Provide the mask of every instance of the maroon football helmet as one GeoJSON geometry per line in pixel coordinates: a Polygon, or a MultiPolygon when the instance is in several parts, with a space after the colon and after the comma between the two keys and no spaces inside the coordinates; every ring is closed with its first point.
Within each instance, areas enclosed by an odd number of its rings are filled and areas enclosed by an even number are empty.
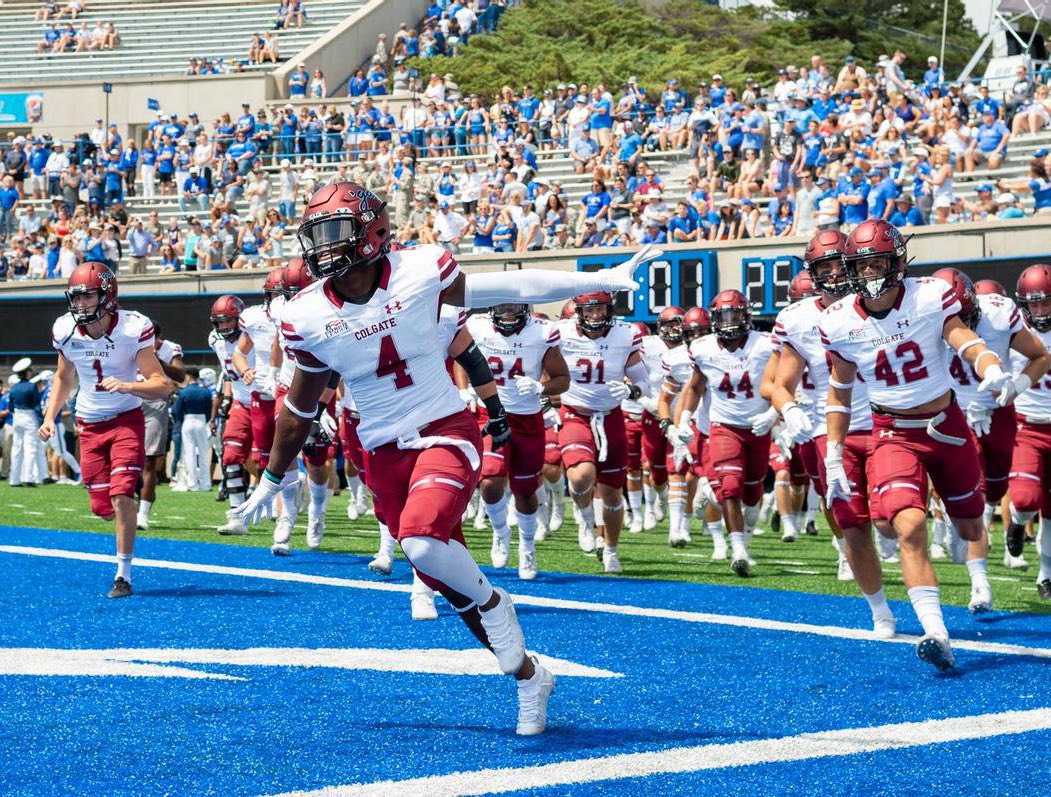
{"type": "Polygon", "coordinates": [[[715,297],[710,306],[711,323],[717,337],[722,340],[736,340],[746,335],[752,327],[751,309],[746,298],[739,290],[729,289],[721,292],[715,297]]]}
{"type": "Polygon", "coordinates": [[[285,295],[284,282],[286,267],[275,267],[270,271],[265,280],[263,288],[264,298],[264,305],[268,308],[275,297],[285,295]]]}
{"type": "Polygon", "coordinates": [[[683,319],[683,338],[686,344],[697,338],[707,335],[711,333],[711,321],[709,313],[706,309],[699,307],[691,307],[685,313],[683,319]]]}
{"type": "Polygon", "coordinates": [[[78,324],[85,325],[99,319],[105,314],[116,312],[118,305],[118,287],[117,278],[106,264],[95,261],[86,261],[75,268],[70,276],[65,293],[69,310],[78,324]],[[93,307],[78,306],[77,298],[86,295],[95,295],[98,299],[93,307]]]}
{"type": "Polygon", "coordinates": [[[811,274],[808,269],[803,269],[794,276],[791,281],[788,290],[788,297],[791,302],[795,302],[805,298],[817,295],[818,292],[814,284],[811,274]]]}
{"type": "Polygon", "coordinates": [[[961,306],[960,318],[971,330],[975,329],[981,318],[981,310],[978,304],[973,283],[968,275],[956,268],[941,268],[931,276],[943,280],[949,284],[961,306]]]}
{"type": "Polygon", "coordinates": [[[520,303],[501,303],[490,308],[490,314],[493,327],[503,335],[509,336],[518,332],[526,325],[530,315],[529,305],[520,303]]]}
{"type": "Polygon", "coordinates": [[[815,287],[828,298],[833,300],[841,297],[850,292],[851,286],[846,274],[843,258],[847,245],[847,236],[838,230],[822,230],[815,234],[808,243],[804,255],[804,262],[815,287]]]}
{"type": "Polygon", "coordinates": [[[974,287],[976,295],[998,295],[1006,297],[1007,293],[1005,287],[997,281],[992,279],[983,279],[975,282],[974,287]]]}
{"type": "Polygon", "coordinates": [[[870,219],[857,226],[848,237],[844,260],[848,277],[854,290],[865,298],[876,299],[901,284],[906,275],[907,259],[906,242],[897,228],[883,219],[870,219]],[[864,261],[883,262],[882,272],[863,277],[858,272],[864,261]]]}
{"type": "Polygon", "coordinates": [[[571,299],[565,302],[560,312],[560,318],[564,320],[573,318],[575,315],[575,308],[573,300],[571,299]]]}
{"type": "Polygon", "coordinates": [[[641,335],[645,337],[650,335],[651,331],[647,325],[643,322],[639,321],[634,321],[636,322],[631,322],[631,326],[641,335]]]}
{"type": "Polygon", "coordinates": [[[307,203],[298,234],[305,262],[316,278],[339,276],[351,268],[369,265],[387,253],[391,242],[391,227],[385,203],[367,188],[352,182],[340,182],[324,186],[313,194],[307,203]]]}
{"type": "Polygon", "coordinates": [[[684,310],[680,307],[672,305],[666,307],[659,313],[656,323],[657,334],[666,344],[675,345],[683,341],[683,332],[684,310]]]}
{"type": "Polygon", "coordinates": [[[533,318],[540,320],[550,321],[551,320],[548,314],[541,312],[534,311],[531,314],[533,318]]]}
{"type": "Polygon", "coordinates": [[[282,286],[283,292],[289,297],[293,296],[313,283],[315,280],[301,257],[293,257],[284,270],[282,286]]]}
{"type": "Polygon", "coordinates": [[[1028,303],[1051,299],[1051,265],[1041,264],[1035,264],[1025,269],[1018,278],[1016,290],[1016,300],[1027,323],[1035,329],[1041,332],[1051,331],[1051,313],[1038,315],[1033,313],[1028,303]]]}
{"type": "Polygon", "coordinates": [[[575,296],[572,300],[578,325],[587,332],[601,332],[610,328],[614,322],[614,305],[612,293],[603,291],[596,291],[575,296]],[[585,314],[585,308],[602,306],[606,308],[604,316],[598,319],[588,319],[585,314]]]}
{"type": "Polygon", "coordinates": [[[240,331],[238,323],[240,315],[244,308],[244,302],[238,297],[231,295],[224,295],[215,300],[211,308],[210,319],[213,327],[219,336],[229,342],[235,342],[240,335],[240,331]],[[223,330],[220,325],[224,322],[231,320],[235,322],[231,329],[223,330]]]}

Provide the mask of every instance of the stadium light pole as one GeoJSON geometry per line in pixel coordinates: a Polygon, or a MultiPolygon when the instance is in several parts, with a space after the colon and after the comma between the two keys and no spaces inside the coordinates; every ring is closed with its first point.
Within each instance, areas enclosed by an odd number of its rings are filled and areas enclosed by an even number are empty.
{"type": "Polygon", "coordinates": [[[944,57],[945,50],[947,26],[948,4],[948,0],[943,0],[943,21],[941,37],[941,41],[939,62],[938,66],[944,73],[945,67],[944,57]]]}
{"type": "Polygon", "coordinates": [[[108,144],[108,133],[110,121],[110,114],[109,110],[110,100],[110,95],[112,91],[112,83],[104,82],[101,86],[105,96],[105,128],[103,138],[103,149],[106,149],[108,144]]]}

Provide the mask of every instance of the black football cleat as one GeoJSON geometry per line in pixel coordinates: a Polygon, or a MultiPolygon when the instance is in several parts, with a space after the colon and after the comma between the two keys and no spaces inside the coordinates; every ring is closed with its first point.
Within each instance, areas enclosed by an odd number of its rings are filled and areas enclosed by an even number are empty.
{"type": "Polygon", "coordinates": [[[130,582],[121,577],[117,577],[114,582],[107,596],[112,599],[128,597],[132,595],[132,587],[130,582]]]}
{"type": "Polygon", "coordinates": [[[819,532],[817,527],[815,521],[812,520],[807,522],[805,529],[805,534],[812,536],[818,536],[819,532]]]}
{"type": "Polygon", "coordinates": [[[780,532],[781,526],[781,517],[779,512],[775,510],[772,514],[770,520],[770,524],[771,530],[775,533],[780,532]]]}
{"type": "Polygon", "coordinates": [[[1037,592],[1040,599],[1047,601],[1051,601],[1051,580],[1045,579],[1037,583],[1037,592]]]}
{"type": "Polygon", "coordinates": [[[1025,525],[1011,522],[1007,526],[1005,533],[1005,540],[1007,549],[1011,556],[1017,557],[1022,556],[1024,550],[1025,536],[1025,525]]]}

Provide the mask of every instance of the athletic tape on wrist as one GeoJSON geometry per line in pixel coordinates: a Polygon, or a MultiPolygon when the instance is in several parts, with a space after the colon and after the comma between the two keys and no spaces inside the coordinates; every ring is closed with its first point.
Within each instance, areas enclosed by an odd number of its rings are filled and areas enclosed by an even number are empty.
{"type": "Polygon", "coordinates": [[[957,349],[957,354],[962,358],[966,350],[976,345],[985,345],[985,341],[981,337],[977,337],[968,341],[967,341],[957,349]]]}
{"type": "Polygon", "coordinates": [[[838,381],[831,377],[830,376],[829,381],[830,387],[841,390],[852,389],[854,382],[847,383],[843,383],[838,381]]]}

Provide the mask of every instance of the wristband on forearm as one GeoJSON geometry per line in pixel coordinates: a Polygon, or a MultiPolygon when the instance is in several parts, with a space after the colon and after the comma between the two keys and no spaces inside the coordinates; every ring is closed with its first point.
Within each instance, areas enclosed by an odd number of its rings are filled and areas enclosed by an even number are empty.
{"type": "Polygon", "coordinates": [[[473,341],[466,349],[453,359],[464,369],[472,386],[477,387],[493,382],[493,377],[488,362],[473,341]]]}
{"type": "Polygon", "coordinates": [[[505,414],[505,409],[500,400],[498,394],[494,393],[493,395],[487,398],[482,398],[481,400],[485,406],[488,414],[491,418],[500,416],[505,414]]]}
{"type": "Polygon", "coordinates": [[[280,485],[283,480],[283,476],[273,473],[269,468],[265,468],[261,476],[265,478],[275,485],[280,485]]]}

